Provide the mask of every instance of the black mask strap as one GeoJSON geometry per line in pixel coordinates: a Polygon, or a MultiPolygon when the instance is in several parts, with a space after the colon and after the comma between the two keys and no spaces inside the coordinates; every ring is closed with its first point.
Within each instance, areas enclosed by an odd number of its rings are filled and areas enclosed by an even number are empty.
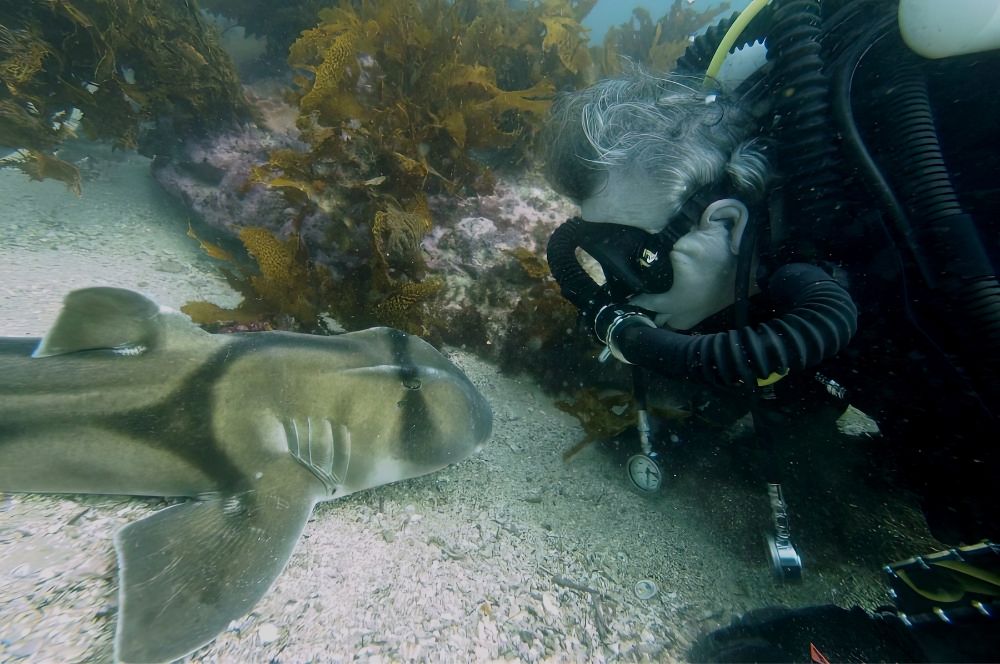
{"type": "Polygon", "coordinates": [[[660,233],[671,247],[680,237],[697,228],[704,210],[713,202],[731,196],[731,189],[727,186],[728,182],[724,181],[702,187],[695,191],[685,202],[678,213],[669,221],[667,225],[660,233]]]}

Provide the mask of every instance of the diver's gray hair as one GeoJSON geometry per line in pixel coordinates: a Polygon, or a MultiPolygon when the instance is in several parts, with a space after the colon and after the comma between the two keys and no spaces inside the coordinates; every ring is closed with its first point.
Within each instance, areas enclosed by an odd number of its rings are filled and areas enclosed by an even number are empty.
{"type": "Polygon", "coordinates": [[[770,167],[759,143],[752,137],[757,124],[748,110],[738,103],[700,90],[701,78],[673,75],[653,76],[633,64],[625,74],[601,81],[584,90],[560,95],[553,106],[541,136],[546,177],[552,187],[578,203],[597,193],[605,184],[609,168],[622,167],[631,172],[643,173],[665,188],[662,193],[673,206],[666,212],[672,216],[697,189],[728,176],[737,194],[754,201],[765,193],[770,167]]]}

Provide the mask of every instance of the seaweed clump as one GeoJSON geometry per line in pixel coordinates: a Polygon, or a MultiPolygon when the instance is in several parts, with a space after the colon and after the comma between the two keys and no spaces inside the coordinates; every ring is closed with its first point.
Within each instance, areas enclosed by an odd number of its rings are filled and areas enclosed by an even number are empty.
{"type": "Polygon", "coordinates": [[[700,11],[692,8],[683,0],[675,0],[669,9],[659,20],[654,20],[648,10],[642,7],[634,7],[631,19],[618,26],[612,26],[606,33],[602,46],[592,49],[592,57],[599,71],[598,76],[603,77],[621,73],[624,63],[628,61],[639,64],[648,71],[659,72],[671,71],[690,44],[691,37],[701,28],[729,9],[729,3],[724,2],[700,11]]]}
{"type": "MultiPolygon", "coordinates": [[[[570,398],[555,401],[556,407],[578,419],[584,432],[584,437],[564,452],[563,459],[567,461],[593,443],[612,441],[638,425],[638,405],[632,393],[617,389],[612,389],[600,391],[592,387],[577,389],[570,398]]],[[[678,428],[697,417],[689,403],[682,407],[667,405],[650,406],[649,412],[661,422],[669,422],[672,428],[678,428]]],[[[715,424],[706,420],[711,425],[715,424]]]]}
{"type": "Polygon", "coordinates": [[[329,332],[331,324],[347,323],[352,327],[363,328],[377,323],[391,326],[428,337],[432,333],[423,305],[442,289],[443,281],[437,278],[395,284],[387,289],[387,295],[376,304],[366,301],[361,293],[337,283],[329,267],[312,260],[299,236],[295,234],[283,240],[266,228],[246,227],[239,231],[239,238],[254,267],[246,267],[231,254],[215,244],[203,240],[190,228],[188,234],[208,256],[227,264],[222,271],[231,287],[242,295],[242,302],[231,310],[203,301],[189,302],[180,308],[195,322],[210,327],[251,324],[262,325],[264,329],[288,329],[312,332],[329,332]]]}
{"type": "Polygon", "coordinates": [[[555,401],[556,407],[579,420],[584,432],[584,437],[564,453],[563,460],[568,461],[584,448],[595,442],[612,440],[630,428],[636,426],[638,419],[636,403],[632,394],[622,391],[610,391],[603,394],[593,387],[577,390],[571,398],[555,401]]]}
{"type": "MultiPolygon", "coordinates": [[[[368,257],[363,268],[341,276],[351,288],[361,291],[366,316],[382,323],[397,322],[417,304],[432,298],[442,287],[438,281],[427,282],[419,243],[433,226],[427,203],[427,195],[485,193],[493,190],[493,168],[524,164],[557,88],[576,87],[587,82],[590,71],[585,28],[580,23],[595,0],[551,0],[516,10],[501,0],[395,0],[379,2],[341,0],[335,7],[320,10],[317,25],[304,31],[290,47],[288,61],[295,72],[292,99],[299,106],[298,128],[307,150],[278,150],[252,171],[252,181],[281,189],[291,203],[308,213],[321,210],[330,220],[325,238],[339,251],[368,257]],[[358,246],[359,228],[368,236],[366,246],[358,246]]],[[[424,331],[437,326],[430,317],[408,323],[424,331]]]]}
{"type": "Polygon", "coordinates": [[[0,146],[18,151],[0,164],[19,168],[35,179],[56,178],[78,192],[81,180],[76,168],[55,155],[60,143],[81,131],[87,138],[107,140],[120,148],[137,149],[145,155],[164,154],[179,140],[252,118],[229,58],[218,45],[215,32],[206,25],[195,0],[50,0],[43,2],[1,3],[0,15],[0,146]]]}
{"type": "Polygon", "coordinates": [[[231,286],[244,297],[242,301],[235,309],[226,309],[210,303],[201,301],[187,303],[180,308],[197,323],[205,325],[217,325],[221,323],[266,323],[267,328],[296,329],[320,332],[323,328],[320,316],[332,289],[331,275],[325,267],[316,265],[310,260],[297,236],[282,240],[265,228],[247,227],[240,230],[239,237],[246,251],[256,264],[253,270],[238,265],[234,257],[214,244],[204,241],[189,229],[188,233],[209,256],[232,265],[235,269],[223,268],[223,272],[231,286]]]}

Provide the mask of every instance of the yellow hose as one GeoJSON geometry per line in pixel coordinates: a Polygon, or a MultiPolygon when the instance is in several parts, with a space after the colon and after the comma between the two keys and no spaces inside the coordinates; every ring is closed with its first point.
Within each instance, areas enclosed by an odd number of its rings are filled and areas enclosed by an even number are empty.
{"type": "Polygon", "coordinates": [[[770,4],[771,0],[754,0],[742,11],[725,35],[715,53],[707,69],[703,85],[706,89],[712,80],[716,77],[728,53],[751,20],[765,7],[770,4]]]}

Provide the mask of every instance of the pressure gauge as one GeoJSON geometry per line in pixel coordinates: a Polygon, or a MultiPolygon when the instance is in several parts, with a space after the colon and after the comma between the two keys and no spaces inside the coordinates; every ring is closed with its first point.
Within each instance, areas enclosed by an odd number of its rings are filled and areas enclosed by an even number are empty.
{"type": "Polygon", "coordinates": [[[627,462],[627,470],[630,480],[637,489],[646,493],[653,493],[661,488],[663,480],[663,472],[658,462],[658,455],[654,452],[647,454],[637,454],[629,458],[627,462]]]}

